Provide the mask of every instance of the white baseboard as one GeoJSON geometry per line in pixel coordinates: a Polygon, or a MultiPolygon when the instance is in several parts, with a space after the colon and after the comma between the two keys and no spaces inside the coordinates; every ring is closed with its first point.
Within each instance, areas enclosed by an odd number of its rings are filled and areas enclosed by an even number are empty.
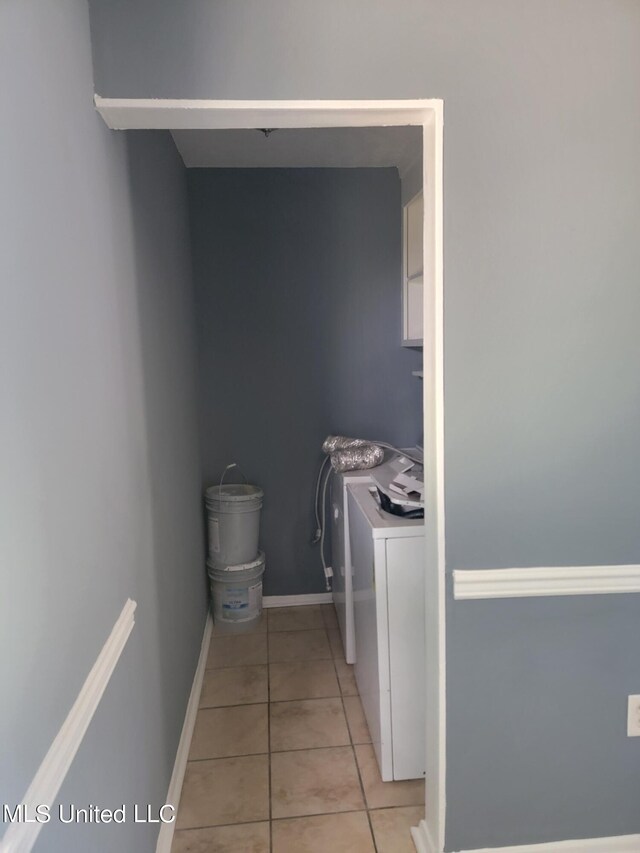
{"type": "Polygon", "coordinates": [[[579,566],[462,570],[454,570],[453,575],[454,598],[458,600],[473,599],[604,594],[640,592],[640,565],[607,565],[603,566],[579,566]]]}
{"type": "Polygon", "coordinates": [[[40,831],[45,824],[34,820],[36,807],[51,807],[54,802],[101,699],[134,625],[134,614],[136,602],[128,599],[66,718],[21,801],[28,816],[34,821],[23,821],[10,824],[0,844],[0,853],[27,853],[32,850],[40,831]]]}
{"type": "MultiPolygon", "coordinates": [[[[195,673],[189,698],[172,774],[165,803],[174,805],[176,809],[176,817],[186,768],[188,755],[196,719],[212,631],[212,617],[208,613],[205,626],[199,658],[195,673]]],[[[175,826],[175,822],[161,824],[156,847],[156,853],[170,853],[172,845],[175,826]]]]}
{"type": "MultiPolygon", "coordinates": [[[[495,848],[486,848],[462,851],[457,853],[640,853],[640,835],[629,835],[604,838],[585,839],[495,848]]],[[[426,823],[423,819],[418,826],[410,828],[415,848],[418,853],[438,853],[426,823]]]]}
{"type": "Polygon", "coordinates": [[[415,848],[418,853],[436,853],[436,848],[425,820],[421,820],[417,827],[411,827],[411,833],[415,848]]]}
{"type": "Polygon", "coordinates": [[[262,603],[264,608],[299,606],[325,604],[329,604],[333,602],[332,593],[328,592],[326,593],[281,596],[264,596],[262,603]]]}
{"type": "Polygon", "coordinates": [[[486,848],[464,851],[460,853],[640,853],[640,835],[619,836],[604,838],[581,839],[547,843],[493,848],[486,848]]]}

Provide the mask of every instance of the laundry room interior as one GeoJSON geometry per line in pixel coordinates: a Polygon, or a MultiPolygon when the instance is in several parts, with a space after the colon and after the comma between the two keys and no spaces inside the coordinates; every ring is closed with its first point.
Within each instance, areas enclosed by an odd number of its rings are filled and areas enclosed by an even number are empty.
{"type": "MultiPolygon", "coordinates": [[[[261,547],[266,555],[264,596],[283,596],[325,592],[325,579],[314,533],[314,489],[325,436],[336,434],[386,442],[397,447],[422,446],[423,386],[421,341],[403,346],[403,207],[422,191],[422,128],[406,127],[255,130],[173,131],[173,137],[187,167],[199,363],[200,438],[203,488],[217,483],[228,463],[236,462],[250,482],[259,484],[265,493],[261,519],[261,547]]],[[[422,299],[410,308],[421,319],[422,299]]]]}
{"type": "Polygon", "coordinates": [[[319,832],[324,847],[345,833],[343,811],[355,811],[363,822],[347,833],[349,850],[411,850],[411,830],[423,817],[425,761],[425,586],[423,430],[423,338],[424,278],[423,127],[410,125],[382,127],[268,128],[172,131],[173,139],[186,167],[196,316],[202,485],[207,511],[207,562],[213,629],[185,774],[172,850],[188,850],[196,841],[219,842],[228,825],[239,832],[260,833],[251,823],[265,817],[260,793],[230,808],[218,790],[228,757],[269,750],[270,839],[275,851],[307,849],[304,837],[319,832]],[[229,685],[264,666],[267,692],[237,695],[229,685]],[[344,786],[345,800],[338,809],[331,801],[335,780],[344,786]],[[303,816],[316,811],[325,816],[306,825],[303,816]],[[217,805],[210,805],[202,791],[215,792],[217,805]]]}

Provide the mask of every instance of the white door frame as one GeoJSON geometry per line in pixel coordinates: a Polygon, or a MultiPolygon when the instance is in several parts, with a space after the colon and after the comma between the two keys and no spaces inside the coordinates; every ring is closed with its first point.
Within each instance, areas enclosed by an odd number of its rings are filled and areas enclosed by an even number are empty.
{"type": "Polygon", "coordinates": [[[439,99],[409,100],[302,101],[143,99],[112,99],[95,96],[96,109],[111,129],[235,129],[265,127],[286,128],[390,126],[419,125],[423,130],[424,247],[424,367],[423,398],[425,461],[427,495],[425,519],[426,553],[427,770],[426,775],[426,819],[413,833],[417,848],[428,853],[440,853],[444,850],[446,729],[445,580],[443,302],[443,101],[439,99]]]}

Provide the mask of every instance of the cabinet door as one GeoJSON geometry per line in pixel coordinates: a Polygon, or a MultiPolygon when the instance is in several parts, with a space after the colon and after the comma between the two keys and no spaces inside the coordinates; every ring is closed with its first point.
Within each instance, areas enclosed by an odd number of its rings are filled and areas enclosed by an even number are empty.
{"type": "Polygon", "coordinates": [[[421,191],[406,206],[406,276],[410,279],[423,273],[423,195],[421,191]]]}
{"type": "Polygon", "coordinates": [[[393,768],[393,778],[397,780],[418,778],[425,775],[426,743],[425,697],[426,691],[424,576],[425,555],[424,536],[388,539],[386,548],[390,671],[393,768]]]}
{"type": "Polygon", "coordinates": [[[422,344],[424,335],[423,330],[423,296],[424,292],[422,276],[406,281],[405,301],[406,299],[406,339],[410,341],[418,341],[422,344]]]}
{"type": "Polygon", "coordinates": [[[423,339],[423,225],[423,195],[421,191],[404,207],[403,228],[403,344],[417,346],[422,345],[423,339]]]}

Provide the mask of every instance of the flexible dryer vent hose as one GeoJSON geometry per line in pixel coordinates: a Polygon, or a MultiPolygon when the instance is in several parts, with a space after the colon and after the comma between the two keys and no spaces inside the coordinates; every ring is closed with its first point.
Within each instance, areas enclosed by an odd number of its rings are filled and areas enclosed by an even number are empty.
{"type": "Polygon", "coordinates": [[[361,470],[375,467],[383,462],[384,456],[384,451],[380,446],[373,444],[365,444],[367,445],[343,449],[336,450],[330,454],[331,463],[332,469],[338,473],[351,470],[361,470]]]}
{"type": "Polygon", "coordinates": [[[322,450],[325,454],[330,454],[336,451],[341,450],[362,447],[372,443],[363,439],[351,438],[343,436],[336,436],[330,435],[323,441],[322,450]]]}

